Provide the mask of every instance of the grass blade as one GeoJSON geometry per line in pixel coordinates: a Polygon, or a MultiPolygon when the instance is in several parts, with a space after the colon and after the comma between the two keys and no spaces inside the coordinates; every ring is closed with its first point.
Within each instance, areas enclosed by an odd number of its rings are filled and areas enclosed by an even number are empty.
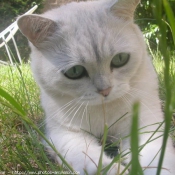
{"type": "Polygon", "coordinates": [[[15,113],[16,111],[19,115],[23,116],[27,115],[26,114],[22,108],[20,104],[19,106],[19,103],[8,93],[0,87],[0,96],[1,96],[7,100],[12,106],[15,110],[15,113]]]}
{"type": "Polygon", "coordinates": [[[104,133],[102,143],[102,147],[99,161],[97,169],[97,173],[95,174],[100,175],[101,174],[102,166],[102,160],[104,152],[106,142],[108,131],[108,127],[105,123],[104,129],[104,133]]]}
{"type": "Polygon", "coordinates": [[[131,151],[132,155],[131,164],[131,170],[130,174],[133,175],[138,175],[136,174],[143,175],[143,172],[139,162],[139,137],[138,132],[139,126],[138,128],[139,124],[139,103],[135,103],[137,104],[134,104],[133,109],[132,123],[131,130],[131,151]]]}
{"type": "Polygon", "coordinates": [[[172,9],[171,8],[171,7],[168,1],[167,0],[163,0],[163,5],[166,13],[169,20],[169,21],[171,28],[173,38],[174,44],[175,46],[175,17],[172,9]]]}
{"type": "Polygon", "coordinates": [[[25,122],[35,130],[46,142],[53,150],[59,157],[63,163],[71,172],[75,172],[73,169],[66,161],[62,156],[56,149],[53,145],[51,142],[50,144],[50,142],[46,137],[38,128],[33,122],[29,119],[26,120],[26,116],[25,118],[22,118],[25,122]]]}
{"type": "MultiPolygon", "coordinates": [[[[155,7],[159,6],[159,8],[155,8],[155,16],[157,20],[160,31],[160,50],[162,55],[164,59],[165,66],[164,73],[164,80],[166,92],[165,112],[165,125],[163,141],[162,148],[158,165],[158,167],[156,175],[160,175],[164,157],[167,140],[169,135],[169,131],[171,123],[172,113],[171,105],[172,99],[172,91],[170,83],[170,56],[167,50],[167,40],[166,35],[167,37],[166,28],[166,23],[162,20],[163,16],[163,11],[165,9],[168,18],[170,22],[170,26],[173,32],[175,30],[174,19],[174,15],[171,8],[169,4],[166,0],[158,0],[160,1],[154,0],[154,5],[155,7]]],[[[175,34],[172,33],[174,39],[175,35],[175,34]]]]}

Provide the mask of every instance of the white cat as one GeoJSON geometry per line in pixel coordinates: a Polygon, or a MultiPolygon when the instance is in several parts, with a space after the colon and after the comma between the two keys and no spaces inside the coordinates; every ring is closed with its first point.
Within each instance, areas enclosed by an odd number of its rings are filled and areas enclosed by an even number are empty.
{"type": "MultiPolygon", "coordinates": [[[[135,101],[139,101],[141,106],[139,115],[140,119],[140,145],[144,145],[163,120],[163,115],[160,102],[158,95],[158,83],[157,76],[147,52],[146,47],[141,31],[133,21],[134,12],[140,0],[99,0],[101,1],[74,2],[53,10],[47,12],[41,15],[25,15],[19,18],[18,23],[21,32],[27,37],[30,42],[32,63],[32,67],[35,78],[41,89],[41,100],[46,116],[46,132],[47,138],[51,140],[56,148],[71,166],[82,175],[84,175],[86,170],[89,175],[95,175],[101,151],[101,145],[97,138],[102,138],[105,122],[110,127],[108,133],[108,142],[121,140],[121,152],[127,153],[130,147],[130,138],[124,138],[130,134],[132,112],[132,106],[135,101]]],[[[160,150],[162,142],[162,136],[149,143],[144,147],[140,153],[140,161],[145,175],[154,175],[156,174],[159,157],[158,151],[160,150]]],[[[169,139],[163,165],[161,175],[175,175],[175,151],[169,139]]],[[[123,170],[125,166],[120,165],[120,170],[118,168],[118,163],[115,163],[107,174],[111,175],[115,175],[123,170]]],[[[103,167],[107,166],[113,159],[104,153],[103,158],[103,167]]],[[[163,132],[157,132],[151,139],[157,138],[163,132]]],[[[126,156],[124,162],[127,163],[130,161],[130,156],[126,156]]],[[[57,161],[61,163],[60,159],[56,157],[57,161]]]]}

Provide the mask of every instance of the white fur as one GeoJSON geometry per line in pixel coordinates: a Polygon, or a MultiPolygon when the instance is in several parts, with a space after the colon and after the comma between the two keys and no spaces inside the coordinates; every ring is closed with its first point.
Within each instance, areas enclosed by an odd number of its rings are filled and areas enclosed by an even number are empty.
{"type": "MultiPolygon", "coordinates": [[[[84,175],[84,168],[91,175],[95,174],[99,159],[101,150],[100,145],[95,137],[99,138],[103,135],[104,123],[110,126],[123,115],[128,114],[109,129],[108,140],[115,140],[123,138],[130,134],[131,120],[132,113],[131,110],[134,102],[139,101],[141,106],[140,113],[140,128],[146,127],[140,132],[155,131],[159,125],[154,123],[163,122],[163,116],[160,101],[158,95],[158,83],[157,76],[152,65],[151,60],[147,53],[145,43],[139,28],[131,20],[124,17],[117,16],[109,10],[115,1],[89,1],[91,2],[72,3],[57,9],[51,10],[41,16],[52,20],[58,24],[59,28],[46,42],[40,43],[38,48],[30,44],[32,51],[31,56],[34,75],[41,89],[41,101],[46,114],[46,136],[52,141],[59,152],[66,158],[67,162],[71,164],[74,169],[84,175]],[[77,80],[71,80],[65,77],[61,71],[65,71],[75,65],[81,65],[85,67],[90,76],[77,80]],[[110,65],[112,59],[115,54],[125,52],[131,54],[130,60],[125,66],[111,70],[110,65]],[[112,87],[110,94],[106,97],[104,97],[96,91],[100,87],[104,89],[112,87]],[[93,46],[92,41],[96,43],[101,60],[97,61],[93,46]],[[93,136],[87,133],[92,132],[93,136]]],[[[146,145],[140,154],[141,166],[144,167],[151,166],[144,171],[144,175],[155,175],[159,157],[159,154],[149,166],[149,164],[161,147],[162,142],[162,138],[160,138],[146,145]]],[[[164,162],[163,167],[171,171],[163,170],[161,175],[175,175],[175,151],[169,139],[164,162]]],[[[130,138],[122,140],[122,151],[127,152],[130,146],[130,138]]],[[[140,134],[140,145],[145,143],[152,133],[140,134]]],[[[103,168],[113,160],[105,154],[103,156],[103,168]]],[[[114,164],[109,174],[112,175],[117,174],[118,164],[114,164]]],[[[160,132],[152,137],[155,138],[161,134],[160,132]]],[[[128,156],[127,163],[131,159],[128,156]]],[[[61,163],[60,159],[57,157],[58,162],[61,163]]]]}

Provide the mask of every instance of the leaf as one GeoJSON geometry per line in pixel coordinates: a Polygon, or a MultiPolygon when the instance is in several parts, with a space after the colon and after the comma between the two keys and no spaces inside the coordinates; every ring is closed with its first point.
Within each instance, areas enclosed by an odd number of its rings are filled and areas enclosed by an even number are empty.
{"type": "Polygon", "coordinates": [[[105,123],[104,130],[104,134],[102,139],[103,143],[102,141],[102,147],[99,161],[98,163],[97,172],[96,174],[99,175],[101,174],[102,166],[102,162],[104,151],[105,146],[108,132],[108,128],[106,124],[105,123]]]}
{"type": "Polygon", "coordinates": [[[131,166],[131,170],[130,174],[133,175],[138,175],[136,174],[143,175],[143,172],[139,162],[139,138],[138,134],[139,118],[139,103],[135,103],[133,107],[132,125],[131,128],[131,151],[132,155],[131,166]]]}
{"type": "Polygon", "coordinates": [[[163,3],[165,11],[169,20],[169,21],[171,28],[173,38],[174,42],[174,46],[175,44],[175,17],[172,9],[168,1],[167,0],[163,0],[163,3]]]}
{"type": "Polygon", "coordinates": [[[0,96],[7,100],[10,104],[6,103],[1,100],[0,101],[2,103],[13,110],[15,112],[22,116],[26,116],[26,114],[24,110],[23,110],[21,105],[8,93],[0,87],[0,96]]]}

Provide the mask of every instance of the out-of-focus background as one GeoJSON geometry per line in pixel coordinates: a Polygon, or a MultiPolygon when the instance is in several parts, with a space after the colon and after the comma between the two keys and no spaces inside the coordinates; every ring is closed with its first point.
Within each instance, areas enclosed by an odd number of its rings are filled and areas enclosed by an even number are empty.
{"type": "MultiPolygon", "coordinates": [[[[16,0],[18,1],[10,0],[1,0],[0,3],[0,32],[4,30],[9,25],[17,19],[17,17],[23,14],[29,10],[32,7],[37,4],[39,8],[34,12],[39,14],[44,12],[50,9],[55,8],[61,5],[74,1],[78,2],[79,1],[88,1],[86,0],[34,0],[16,0]]],[[[149,43],[151,49],[157,49],[159,46],[159,40],[157,35],[159,31],[159,29],[157,25],[157,23],[153,15],[152,5],[152,1],[150,0],[142,0],[139,6],[138,7],[135,17],[136,17],[136,23],[138,23],[149,43]]],[[[18,45],[20,52],[22,49],[21,56],[23,60],[23,61],[27,61],[29,58],[30,49],[27,46],[27,41],[19,32],[15,35],[15,39],[18,43],[18,45]]],[[[169,40],[168,38],[169,46],[171,48],[173,41],[170,29],[167,29],[169,40]]],[[[6,60],[6,53],[4,49],[0,49],[0,60],[6,60]]],[[[173,0],[169,2],[173,10],[175,11],[175,1],[173,0]]],[[[13,46],[11,46],[12,51],[13,50],[13,46]]],[[[8,44],[11,45],[10,41],[8,44]]]]}

